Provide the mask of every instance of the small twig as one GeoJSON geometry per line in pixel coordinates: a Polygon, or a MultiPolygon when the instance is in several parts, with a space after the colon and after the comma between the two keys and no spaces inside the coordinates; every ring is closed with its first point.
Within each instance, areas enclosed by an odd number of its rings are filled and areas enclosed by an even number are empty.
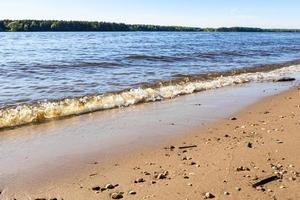
{"type": "Polygon", "coordinates": [[[187,146],[183,146],[177,147],[180,149],[194,148],[198,146],[196,145],[189,145],[187,146]]]}
{"type": "Polygon", "coordinates": [[[266,178],[264,178],[258,181],[253,184],[252,183],[252,187],[256,188],[257,187],[268,183],[279,179],[281,178],[275,175],[272,176],[270,176],[266,178]]]}

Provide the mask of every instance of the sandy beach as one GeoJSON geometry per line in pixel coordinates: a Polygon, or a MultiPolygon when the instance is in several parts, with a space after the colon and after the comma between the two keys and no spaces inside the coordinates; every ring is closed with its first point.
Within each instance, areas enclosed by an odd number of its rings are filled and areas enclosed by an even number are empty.
{"type": "Polygon", "coordinates": [[[41,184],[29,184],[21,190],[1,188],[1,199],[133,199],[224,199],[300,199],[300,137],[299,133],[300,127],[300,87],[296,88],[271,96],[243,109],[238,113],[228,118],[186,133],[150,147],[140,147],[139,150],[113,157],[101,162],[94,160],[84,170],[75,172],[72,176],[64,177],[41,184]]]}

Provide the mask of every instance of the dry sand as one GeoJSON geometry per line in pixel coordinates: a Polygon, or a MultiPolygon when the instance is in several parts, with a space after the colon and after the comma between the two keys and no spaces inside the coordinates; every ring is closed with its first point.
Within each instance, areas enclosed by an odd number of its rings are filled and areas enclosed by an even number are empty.
{"type": "Polygon", "coordinates": [[[183,135],[169,140],[168,144],[145,149],[131,154],[115,157],[108,161],[91,163],[84,172],[77,173],[73,176],[41,185],[29,186],[22,191],[14,191],[14,195],[8,196],[10,192],[3,189],[1,195],[3,199],[62,199],[66,200],[85,199],[110,199],[114,198],[131,199],[151,199],[168,200],[172,199],[189,200],[209,198],[224,199],[300,199],[300,89],[297,88],[265,99],[247,108],[230,118],[201,129],[183,135]],[[253,187],[253,184],[269,177],[276,179],[257,187],[253,187]]]}

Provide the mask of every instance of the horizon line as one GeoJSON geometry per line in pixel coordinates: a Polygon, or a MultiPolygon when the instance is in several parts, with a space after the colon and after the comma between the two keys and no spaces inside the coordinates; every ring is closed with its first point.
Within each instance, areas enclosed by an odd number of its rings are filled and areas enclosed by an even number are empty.
{"type": "Polygon", "coordinates": [[[181,25],[173,25],[153,24],[133,23],[117,22],[109,21],[91,20],[73,20],[57,19],[0,19],[0,21],[56,21],[75,22],[87,22],[91,23],[93,22],[112,23],[130,25],[147,25],[151,26],[170,27],[175,27],[190,28],[209,29],[231,28],[253,28],[265,30],[275,29],[276,30],[300,30],[300,28],[287,28],[269,27],[270,28],[255,26],[239,26],[241,25],[233,26],[228,26],[210,27],[193,26],[181,25]]]}

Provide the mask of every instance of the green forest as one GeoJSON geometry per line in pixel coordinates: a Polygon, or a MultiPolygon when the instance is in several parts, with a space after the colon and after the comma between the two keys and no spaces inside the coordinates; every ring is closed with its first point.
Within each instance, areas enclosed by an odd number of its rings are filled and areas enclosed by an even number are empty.
{"type": "Polygon", "coordinates": [[[0,32],[57,32],[96,31],[174,31],[197,32],[300,32],[300,29],[272,29],[250,28],[246,27],[214,28],[201,28],[193,27],[171,26],[145,25],[133,25],[121,23],[98,22],[80,21],[69,21],[47,20],[0,20],[0,32]]]}

